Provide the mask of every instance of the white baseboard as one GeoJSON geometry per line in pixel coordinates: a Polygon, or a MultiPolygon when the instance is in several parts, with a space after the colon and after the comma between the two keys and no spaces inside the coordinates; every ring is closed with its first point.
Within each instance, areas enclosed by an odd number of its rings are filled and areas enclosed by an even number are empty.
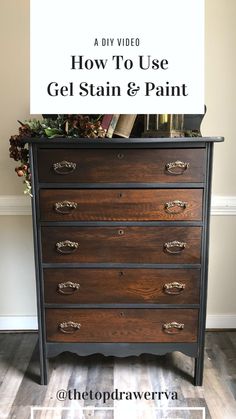
{"type": "MultiPolygon", "coordinates": [[[[33,330],[37,330],[38,328],[37,316],[0,316],[0,331],[4,331],[9,330],[7,331],[33,330]]],[[[206,327],[209,329],[229,329],[236,328],[236,314],[218,314],[214,315],[207,315],[206,327]]]]}
{"type": "Polygon", "coordinates": [[[215,314],[213,315],[208,315],[206,321],[206,328],[209,329],[236,329],[236,314],[215,314]]]}
{"type": "MultiPolygon", "coordinates": [[[[8,215],[6,216],[15,215],[31,215],[31,202],[29,196],[17,195],[0,195],[0,215],[8,215]]],[[[223,216],[229,216],[236,215],[236,196],[213,196],[212,199],[211,211],[211,215],[218,216],[222,215],[223,216]]]]}
{"type": "Polygon", "coordinates": [[[0,331],[13,330],[17,331],[20,330],[37,330],[38,328],[37,316],[0,316],[0,331]]]}

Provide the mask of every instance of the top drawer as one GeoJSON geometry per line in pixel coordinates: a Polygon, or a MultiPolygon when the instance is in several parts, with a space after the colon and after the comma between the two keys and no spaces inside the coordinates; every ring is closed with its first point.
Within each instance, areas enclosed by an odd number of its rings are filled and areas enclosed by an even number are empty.
{"type": "Polygon", "coordinates": [[[39,182],[67,183],[158,183],[203,182],[205,169],[205,149],[108,149],[39,149],[38,154],[39,182]]]}

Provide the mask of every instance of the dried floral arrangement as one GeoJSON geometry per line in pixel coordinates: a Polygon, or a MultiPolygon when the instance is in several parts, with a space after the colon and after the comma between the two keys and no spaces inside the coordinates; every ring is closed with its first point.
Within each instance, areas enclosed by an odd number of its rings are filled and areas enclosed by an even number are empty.
{"type": "Polygon", "coordinates": [[[94,138],[104,138],[106,131],[102,128],[101,121],[103,115],[92,116],[79,114],[77,115],[59,115],[55,118],[44,118],[41,120],[28,120],[23,123],[18,121],[20,125],[18,134],[11,136],[10,140],[10,147],[9,149],[10,157],[20,163],[15,169],[18,176],[24,178],[25,189],[24,193],[31,195],[31,176],[29,164],[29,155],[28,146],[25,141],[27,138],[38,137],[47,138],[51,139],[57,137],[66,137],[71,138],[76,137],[93,139],[94,138]]]}

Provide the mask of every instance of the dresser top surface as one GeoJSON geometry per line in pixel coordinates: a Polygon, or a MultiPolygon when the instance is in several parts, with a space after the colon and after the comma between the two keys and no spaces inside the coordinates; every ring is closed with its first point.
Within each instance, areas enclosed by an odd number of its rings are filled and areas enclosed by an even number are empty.
{"type": "Polygon", "coordinates": [[[90,146],[95,145],[104,146],[108,145],[112,146],[113,145],[140,145],[144,147],[167,144],[170,145],[185,145],[193,146],[197,144],[201,144],[203,145],[207,143],[220,142],[224,141],[224,137],[195,137],[173,138],[110,138],[98,138],[92,139],[86,138],[70,137],[60,137],[49,139],[51,138],[39,137],[35,137],[31,138],[27,138],[23,139],[23,142],[41,145],[54,145],[58,146],[68,144],[73,145],[86,145],[90,146]]]}

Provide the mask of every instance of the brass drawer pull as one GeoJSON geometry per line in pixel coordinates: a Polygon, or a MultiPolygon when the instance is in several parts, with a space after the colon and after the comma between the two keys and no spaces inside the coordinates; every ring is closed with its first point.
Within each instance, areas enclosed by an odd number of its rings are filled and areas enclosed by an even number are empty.
{"type": "Polygon", "coordinates": [[[188,203],[183,201],[178,200],[175,200],[165,203],[164,207],[166,212],[172,214],[178,214],[185,210],[187,207],[188,203]]]}
{"type": "Polygon", "coordinates": [[[182,292],[183,292],[185,288],[185,284],[183,283],[175,282],[171,282],[173,283],[168,283],[164,284],[163,289],[166,294],[173,295],[178,295],[182,292]]]}
{"type": "Polygon", "coordinates": [[[64,160],[60,162],[58,162],[53,164],[53,169],[56,173],[60,175],[64,175],[69,174],[75,171],[77,166],[77,164],[73,162],[69,162],[69,161],[64,160]]]}
{"type": "Polygon", "coordinates": [[[181,175],[189,168],[190,164],[188,163],[177,160],[178,161],[172,162],[167,163],[165,167],[166,167],[167,172],[168,172],[175,175],[181,175]]]}
{"type": "Polygon", "coordinates": [[[165,333],[172,334],[176,334],[180,332],[180,331],[184,329],[184,325],[183,323],[179,323],[174,321],[175,322],[165,323],[162,326],[162,327],[165,333]]]}
{"type": "Polygon", "coordinates": [[[58,286],[58,292],[61,294],[65,295],[69,295],[73,294],[79,290],[80,288],[80,284],[71,282],[72,281],[68,281],[64,283],[59,283],[58,286]]]}
{"type": "Polygon", "coordinates": [[[173,241],[171,242],[166,242],[164,245],[164,249],[167,253],[174,254],[179,254],[186,248],[186,244],[185,242],[173,241]]]}
{"type": "Polygon", "coordinates": [[[74,253],[78,248],[79,247],[79,243],[78,242],[74,242],[69,240],[64,240],[66,241],[58,242],[56,244],[56,249],[59,253],[66,254],[74,253]]]}
{"type": "Polygon", "coordinates": [[[58,325],[59,329],[62,333],[68,334],[72,334],[79,330],[81,326],[81,324],[71,321],[67,321],[69,322],[63,322],[58,325]]]}
{"type": "Polygon", "coordinates": [[[57,213],[62,214],[69,214],[77,208],[78,204],[75,202],[73,202],[65,200],[66,201],[57,202],[54,204],[54,208],[57,213]]]}

